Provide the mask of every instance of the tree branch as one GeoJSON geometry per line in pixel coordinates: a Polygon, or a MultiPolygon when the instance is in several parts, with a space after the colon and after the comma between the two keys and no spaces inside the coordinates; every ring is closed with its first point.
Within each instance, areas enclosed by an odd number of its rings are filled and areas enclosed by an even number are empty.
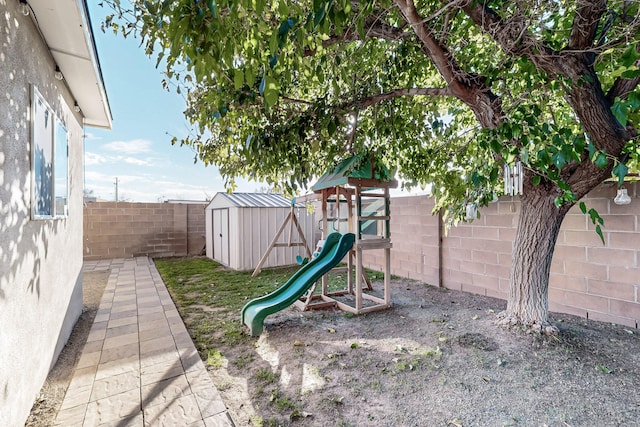
{"type": "Polygon", "coordinates": [[[463,7],[464,12],[481,28],[494,39],[506,54],[515,57],[524,55],[533,62],[536,67],[552,75],[562,74],[562,68],[558,61],[560,54],[533,37],[528,31],[525,17],[520,14],[508,19],[503,19],[489,7],[479,2],[473,2],[463,7]]]}
{"type": "MultiPolygon", "coordinates": [[[[607,93],[606,97],[608,101],[612,106],[616,98],[626,99],[630,93],[636,89],[640,83],[640,76],[630,79],[619,77],[615,80],[612,86],[607,93]]],[[[640,67],[640,58],[634,62],[635,67],[640,67]]],[[[640,50],[640,44],[637,46],[637,50],[640,50]]]]}
{"type": "MultiPolygon", "coordinates": [[[[411,36],[411,34],[404,31],[404,27],[394,27],[380,20],[378,14],[373,13],[368,16],[364,26],[365,30],[366,38],[376,39],[382,39],[390,41],[397,41],[411,36]]],[[[322,42],[322,46],[326,48],[339,43],[346,42],[352,42],[361,39],[360,34],[354,29],[349,29],[340,35],[334,35],[322,42]]],[[[306,49],[303,54],[305,57],[312,56],[317,52],[313,49],[306,49]]]]}
{"type": "Polygon", "coordinates": [[[492,93],[482,77],[465,71],[457,64],[452,55],[444,45],[440,43],[434,35],[427,27],[424,20],[417,11],[413,0],[394,0],[407,22],[412,28],[421,44],[423,53],[429,58],[449,87],[452,95],[462,101],[471,109],[482,126],[488,128],[496,128],[502,119],[500,99],[492,93]]]}
{"type": "Polygon", "coordinates": [[[600,19],[606,11],[606,0],[578,0],[568,44],[569,49],[574,50],[584,50],[593,47],[600,19]]]}
{"type": "Polygon", "coordinates": [[[438,42],[432,33],[426,27],[423,19],[418,13],[412,0],[395,0],[407,22],[412,28],[422,45],[423,52],[427,55],[449,86],[456,81],[456,74],[462,72],[456,64],[455,64],[446,48],[438,42]]]}
{"type": "Polygon", "coordinates": [[[453,96],[452,91],[448,88],[407,88],[397,89],[358,100],[351,105],[356,104],[363,108],[365,108],[382,102],[394,98],[406,96],[430,96],[434,97],[453,96]]]}

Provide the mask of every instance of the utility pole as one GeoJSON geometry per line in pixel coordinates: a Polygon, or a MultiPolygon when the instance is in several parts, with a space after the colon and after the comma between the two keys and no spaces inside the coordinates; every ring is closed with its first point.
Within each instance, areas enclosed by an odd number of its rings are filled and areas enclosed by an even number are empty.
{"type": "Polygon", "coordinates": [[[116,176],[115,181],[115,202],[118,202],[118,179],[116,176]]]}

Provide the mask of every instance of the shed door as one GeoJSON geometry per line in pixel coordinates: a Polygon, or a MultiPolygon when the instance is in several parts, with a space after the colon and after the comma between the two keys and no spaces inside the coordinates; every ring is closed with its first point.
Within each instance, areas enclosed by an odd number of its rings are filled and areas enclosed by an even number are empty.
{"type": "Polygon", "coordinates": [[[229,228],[228,213],[228,209],[217,209],[213,211],[213,258],[225,265],[229,266],[229,238],[228,234],[229,228]]]}

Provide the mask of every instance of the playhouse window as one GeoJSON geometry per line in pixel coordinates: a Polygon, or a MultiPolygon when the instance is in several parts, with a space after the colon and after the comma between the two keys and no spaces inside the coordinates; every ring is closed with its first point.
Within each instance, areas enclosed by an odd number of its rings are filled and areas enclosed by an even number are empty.
{"type": "Polygon", "coordinates": [[[45,219],[59,217],[66,217],[68,213],[68,134],[63,122],[57,117],[52,109],[37,89],[32,85],[31,95],[32,103],[31,115],[32,179],[32,218],[37,219],[45,219]]]}

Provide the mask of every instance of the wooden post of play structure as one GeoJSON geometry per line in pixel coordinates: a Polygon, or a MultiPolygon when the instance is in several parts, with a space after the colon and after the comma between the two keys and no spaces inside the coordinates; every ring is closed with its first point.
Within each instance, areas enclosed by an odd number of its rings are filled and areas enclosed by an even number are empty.
{"type": "Polygon", "coordinates": [[[285,247],[304,246],[308,257],[311,258],[312,254],[309,248],[303,231],[296,216],[294,211],[296,200],[297,199],[293,198],[291,204],[290,210],[267,249],[260,260],[253,273],[252,272],[252,277],[256,277],[261,272],[261,268],[268,258],[271,251],[274,247],[285,247]],[[288,222],[290,224],[288,240],[286,243],[277,243],[278,239],[286,226],[288,222]],[[295,225],[300,237],[301,242],[292,242],[293,226],[295,225]]]}

